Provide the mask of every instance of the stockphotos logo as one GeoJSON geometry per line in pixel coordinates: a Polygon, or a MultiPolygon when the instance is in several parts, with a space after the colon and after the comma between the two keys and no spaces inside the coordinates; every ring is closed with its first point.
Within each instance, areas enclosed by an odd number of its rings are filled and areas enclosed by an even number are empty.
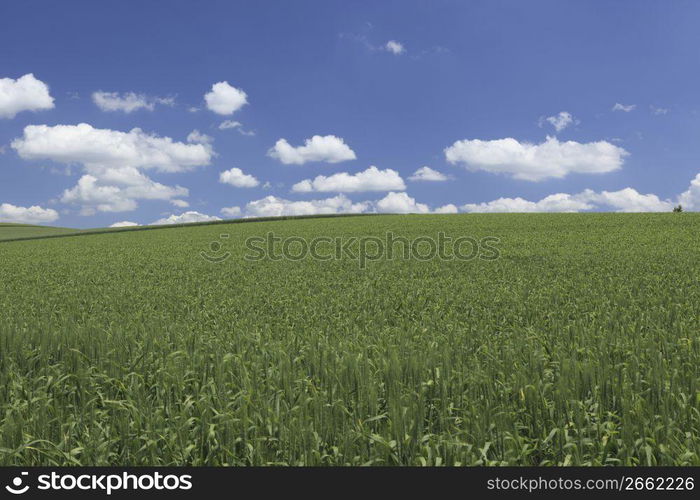
{"type": "MultiPolygon", "coordinates": [[[[94,492],[109,495],[115,492],[159,491],[170,492],[177,490],[187,491],[192,489],[192,475],[162,474],[158,472],[151,473],[131,474],[127,472],[116,474],[65,474],[52,472],[48,474],[41,474],[37,478],[36,490],[51,492],[94,492]]],[[[19,476],[14,477],[9,485],[5,486],[6,491],[14,495],[21,495],[31,490],[28,481],[29,472],[21,472],[19,476]]]]}
{"type": "Polygon", "coordinates": [[[5,486],[5,489],[9,492],[16,495],[20,495],[26,493],[29,489],[29,485],[24,485],[24,477],[28,476],[28,472],[21,472],[20,476],[15,477],[12,481],[11,485],[5,486]]]}

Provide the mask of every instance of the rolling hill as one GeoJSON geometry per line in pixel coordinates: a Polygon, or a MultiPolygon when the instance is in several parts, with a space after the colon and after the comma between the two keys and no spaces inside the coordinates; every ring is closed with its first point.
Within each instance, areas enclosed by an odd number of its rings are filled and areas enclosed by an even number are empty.
{"type": "Polygon", "coordinates": [[[265,220],[60,235],[67,229],[3,226],[0,233],[51,237],[0,242],[0,464],[5,465],[464,465],[700,465],[700,300],[698,246],[700,215],[688,214],[580,214],[400,215],[265,220]]]}

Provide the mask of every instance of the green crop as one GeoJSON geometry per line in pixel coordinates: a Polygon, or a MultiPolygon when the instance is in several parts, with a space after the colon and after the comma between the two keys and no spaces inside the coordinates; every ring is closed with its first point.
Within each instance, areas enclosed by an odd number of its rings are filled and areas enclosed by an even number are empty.
{"type": "Polygon", "coordinates": [[[112,232],[0,243],[0,465],[677,465],[700,464],[700,214],[642,214],[430,215],[302,219],[112,232]],[[376,260],[361,269],[354,260],[246,261],[244,239],[272,231],[281,236],[383,236],[388,231],[411,238],[443,232],[453,237],[499,237],[499,260],[376,260]],[[231,257],[213,264],[199,256],[218,240],[231,257]]]}
{"type": "Polygon", "coordinates": [[[22,224],[0,223],[0,241],[9,240],[31,238],[44,237],[54,235],[61,235],[79,232],[74,229],[52,227],[22,224]]]}

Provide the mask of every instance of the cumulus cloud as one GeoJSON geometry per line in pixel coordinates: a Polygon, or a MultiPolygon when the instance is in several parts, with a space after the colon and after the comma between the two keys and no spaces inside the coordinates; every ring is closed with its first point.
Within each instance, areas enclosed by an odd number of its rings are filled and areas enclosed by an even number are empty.
{"type": "Polygon", "coordinates": [[[610,172],[621,168],[624,158],[629,153],[622,148],[605,141],[582,143],[571,141],[560,142],[554,137],[548,137],[542,144],[522,143],[512,138],[485,141],[476,139],[456,141],[453,145],[445,149],[446,160],[453,164],[461,164],[471,171],[481,170],[486,172],[507,174],[517,179],[532,181],[538,181],[550,178],[562,178],[571,173],[585,173],[589,174],[610,172]]]}
{"type": "Polygon", "coordinates": [[[443,206],[436,208],[433,212],[437,214],[447,214],[458,213],[458,208],[456,205],[452,204],[448,204],[443,206]]]}
{"type": "Polygon", "coordinates": [[[188,196],[188,189],[179,186],[171,187],[155,182],[135,169],[124,168],[104,171],[102,179],[89,174],[83,175],[78,181],[77,185],[64,191],[61,199],[62,203],[82,205],[82,215],[93,215],[95,211],[108,212],[121,212],[134,210],[138,207],[137,199],[154,200],[163,200],[167,201],[177,197],[188,196]]]}
{"type": "Polygon", "coordinates": [[[319,162],[336,163],[344,161],[357,159],[354,151],[345,143],[343,139],[332,135],[323,136],[315,135],[310,139],[306,139],[304,146],[293,147],[283,138],[279,139],[273,148],[268,151],[268,156],[275,158],[285,164],[296,164],[300,165],[310,162],[319,162]]]}
{"type": "Polygon", "coordinates": [[[556,115],[547,117],[543,117],[540,121],[540,127],[545,121],[551,125],[555,128],[556,132],[560,132],[569,126],[573,124],[577,124],[580,122],[574,119],[572,115],[569,112],[563,111],[556,115]]]}
{"type": "Polygon", "coordinates": [[[36,111],[50,109],[54,108],[54,99],[50,94],[47,84],[35,78],[33,74],[27,74],[17,79],[7,78],[0,78],[0,118],[14,118],[17,113],[24,111],[36,111]]]}
{"type": "Polygon", "coordinates": [[[583,210],[593,209],[592,205],[569,194],[563,193],[558,193],[546,197],[536,202],[529,201],[519,197],[515,198],[501,198],[485,203],[463,205],[461,209],[466,212],[494,213],[501,212],[577,212],[583,210]]]}
{"type": "Polygon", "coordinates": [[[294,215],[378,213],[436,213],[445,214],[458,212],[458,208],[452,204],[444,205],[433,210],[426,204],[420,203],[406,193],[392,191],[379,200],[370,200],[354,202],[343,193],[331,198],[303,201],[292,201],[273,196],[268,196],[262,199],[250,202],[239,212],[238,207],[232,207],[233,212],[227,214],[228,208],[222,209],[222,214],[234,216],[241,213],[246,217],[279,216],[294,215]]]}
{"type": "Polygon", "coordinates": [[[160,137],[145,133],[139,129],[124,132],[107,129],[96,129],[85,123],[77,125],[59,125],[51,127],[44,125],[25,126],[23,137],[13,141],[11,145],[22,158],[29,160],[50,160],[61,163],[82,165],[85,173],[74,188],[66,190],[61,198],[64,203],[83,204],[82,213],[88,215],[97,211],[116,212],[136,209],[138,199],[167,200],[188,196],[188,190],[179,186],[171,187],[155,182],[145,175],[141,170],[152,169],[163,172],[180,172],[208,164],[214,154],[209,144],[188,144],[174,141],[168,137],[160,137]]]}
{"type": "Polygon", "coordinates": [[[171,106],[173,106],[175,102],[173,97],[151,97],[143,94],[139,94],[132,92],[128,92],[121,94],[117,92],[111,92],[97,91],[92,94],[92,101],[103,111],[109,112],[120,111],[125,113],[129,113],[143,108],[152,112],[157,104],[171,106]]]}
{"type": "Polygon", "coordinates": [[[405,53],[405,48],[403,44],[394,40],[390,40],[385,44],[384,48],[388,51],[395,55],[399,55],[405,53]]]}
{"type": "Polygon", "coordinates": [[[613,107],[612,106],[612,111],[630,112],[634,110],[636,108],[636,104],[625,105],[620,103],[615,103],[613,107]]]}
{"type": "Polygon", "coordinates": [[[247,188],[259,186],[259,181],[253,176],[245,173],[240,169],[235,167],[220,173],[219,181],[222,183],[229,184],[236,187],[247,188]]]}
{"type": "Polygon", "coordinates": [[[231,115],[242,107],[247,103],[247,94],[242,90],[232,86],[226,81],[222,81],[212,85],[212,89],[204,96],[207,108],[215,113],[222,115],[231,115]]]}
{"type": "Polygon", "coordinates": [[[138,206],[136,200],[125,195],[120,187],[109,185],[100,185],[97,178],[91,175],[84,175],[79,180],[76,186],[70,189],[66,189],[61,198],[61,202],[70,204],[74,203],[83,205],[82,215],[92,215],[96,211],[111,212],[134,211],[138,206]]]}
{"type": "Polygon", "coordinates": [[[56,210],[50,209],[45,209],[39,206],[23,207],[14,205],[7,203],[2,203],[0,206],[0,222],[13,223],[36,224],[49,223],[57,220],[59,216],[56,210]]]}
{"type": "Polygon", "coordinates": [[[406,187],[403,180],[395,170],[390,169],[380,170],[376,166],[371,166],[366,170],[353,175],[346,172],[337,173],[330,176],[326,176],[320,175],[313,179],[304,180],[296,184],[292,187],[292,191],[297,192],[349,192],[402,190],[406,187]]]}
{"type": "Polygon", "coordinates": [[[485,203],[463,205],[461,209],[466,212],[480,212],[484,213],[507,212],[575,212],[598,209],[611,209],[621,212],[660,212],[669,211],[673,205],[669,200],[660,200],[655,194],[642,194],[630,187],[617,191],[603,191],[599,193],[589,190],[576,194],[559,193],[548,196],[536,202],[526,200],[522,198],[501,198],[485,203]]]}
{"type": "Polygon", "coordinates": [[[421,203],[417,203],[415,199],[409,196],[404,192],[390,192],[382,199],[376,202],[377,211],[384,213],[429,213],[430,211],[428,205],[421,203]]]}
{"type": "Polygon", "coordinates": [[[427,166],[423,166],[415,171],[409,178],[409,180],[414,181],[421,181],[438,182],[450,180],[448,176],[427,166]]]}
{"type": "Polygon", "coordinates": [[[219,217],[203,214],[195,211],[188,211],[178,215],[173,214],[166,218],[159,219],[151,223],[150,225],[164,225],[188,223],[216,221],[221,220],[219,217]]]}
{"type": "Polygon", "coordinates": [[[121,221],[113,224],[108,227],[112,228],[127,227],[139,226],[139,224],[135,222],[129,221],[121,221]]]}
{"type": "Polygon", "coordinates": [[[86,123],[75,125],[32,125],[25,127],[23,137],[13,141],[11,145],[24,160],[50,160],[67,164],[81,164],[90,170],[98,171],[106,167],[119,168],[126,166],[135,168],[154,169],[164,172],[180,172],[190,170],[195,167],[209,164],[213,153],[210,147],[204,144],[187,144],[174,141],[170,138],[148,134],[137,128],[124,132],[108,129],[97,129],[86,123]]]}
{"type": "Polygon", "coordinates": [[[190,206],[189,202],[179,199],[173,199],[169,202],[174,206],[175,206],[179,208],[186,208],[190,206]]]}
{"type": "Polygon", "coordinates": [[[303,201],[292,201],[273,196],[268,196],[262,199],[248,203],[245,208],[245,213],[247,217],[257,217],[324,214],[349,213],[361,213],[367,211],[370,207],[370,203],[366,202],[354,203],[343,194],[330,198],[317,200],[303,201]]]}
{"type": "Polygon", "coordinates": [[[700,174],[697,174],[695,178],[691,181],[687,190],[678,197],[678,202],[682,205],[685,210],[700,211],[700,174]]]}
{"type": "Polygon", "coordinates": [[[220,213],[226,217],[235,217],[241,215],[241,208],[237,206],[234,206],[230,207],[225,207],[221,209],[220,213]]]}
{"type": "Polygon", "coordinates": [[[641,194],[634,189],[629,187],[616,191],[604,191],[597,193],[591,190],[586,190],[577,196],[582,199],[603,207],[608,207],[621,212],[661,212],[670,211],[674,205],[668,200],[661,200],[656,194],[641,194]]]}
{"type": "Polygon", "coordinates": [[[686,210],[700,211],[700,174],[697,174],[695,178],[691,182],[689,188],[678,197],[679,202],[686,210]]]}

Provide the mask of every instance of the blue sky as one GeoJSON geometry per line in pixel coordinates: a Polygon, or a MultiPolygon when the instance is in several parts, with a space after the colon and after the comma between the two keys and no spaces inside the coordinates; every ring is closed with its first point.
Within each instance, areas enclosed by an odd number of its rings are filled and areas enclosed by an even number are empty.
{"type": "Polygon", "coordinates": [[[442,212],[503,211],[664,211],[680,201],[690,210],[700,210],[700,44],[698,2],[624,1],[432,1],[60,2],[3,1],[0,10],[0,220],[80,227],[107,226],[123,220],[140,224],[221,217],[345,211],[442,212]],[[446,180],[410,180],[424,166],[429,177],[446,180]],[[237,185],[221,182],[221,173],[236,168],[227,178],[237,185]],[[220,130],[225,121],[241,124],[220,130]],[[280,138],[287,142],[274,152],[280,138]]]}

